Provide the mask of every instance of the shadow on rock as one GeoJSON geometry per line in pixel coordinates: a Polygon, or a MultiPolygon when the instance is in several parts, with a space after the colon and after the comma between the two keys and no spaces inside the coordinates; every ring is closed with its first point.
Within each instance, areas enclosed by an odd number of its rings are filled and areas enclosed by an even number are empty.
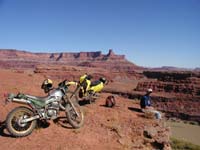
{"type": "Polygon", "coordinates": [[[132,107],[128,107],[129,110],[137,112],[142,112],[141,109],[132,107]]]}
{"type": "Polygon", "coordinates": [[[44,120],[38,120],[37,125],[38,128],[47,128],[51,125],[50,124],[48,121],[44,120]]]}
{"type": "Polygon", "coordinates": [[[90,104],[90,101],[88,100],[81,100],[80,102],[79,100],[79,105],[82,106],[90,104]]]}
{"type": "Polygon", "coordinates": [[[12,137],[12,136],[6,133],[5,132],[6,126],[5,121],[1,122],[0,123],[0,136],[7,137],[12,137]]]}

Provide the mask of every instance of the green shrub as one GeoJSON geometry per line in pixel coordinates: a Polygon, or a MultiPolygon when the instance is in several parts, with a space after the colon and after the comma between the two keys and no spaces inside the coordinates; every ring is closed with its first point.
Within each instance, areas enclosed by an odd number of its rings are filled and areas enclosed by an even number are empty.
{"type": "Polygon", "coordinates": [[[164,88],[165,92],[172,92],[173,90],[173,85],[166,85],[164,88]]]}
{"type": "Polygon", "coordinates": [[[200,146],[199,145],[195,145],[189,142],[184,141],[173,138],[171,138],[171,146],[173,150],[200,150],[200,146]]]}

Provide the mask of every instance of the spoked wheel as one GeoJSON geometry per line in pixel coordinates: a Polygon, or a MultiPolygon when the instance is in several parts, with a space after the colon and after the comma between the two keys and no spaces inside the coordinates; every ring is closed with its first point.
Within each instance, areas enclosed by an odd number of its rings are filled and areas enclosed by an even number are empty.
{"type": "Polygon", "coordinates": [[[77,102],[73,102],[71,105],[69,102],[66,106],[66,110],[65,110],[66,112],[66,116],[70,124],[73,128],[81,128],[79,127],[83,126],[84,120],[84,115],[82,110],[80,106],[77,102]]]}
{"type": "Polygon", "coordinates": [[[23,119],[25,119],[29,118],[33,116],[33,112],[29,108],[21,106],[14,109],[9,113],[6,119],[6,125],[8,132],[12,135],[16,137],[21,137],[26,136],[32,133],[32,132],[36,126],[36,120],[35,120],[28,122],[22,122],[23,119]]]}
{"type": "Polygon", "coordinates": [[[60,106],[61,110],[65,110],[66,109],[67,101],[70,99],[74,99],[72,100],[78,103],[79,101],[77,94],[71,91],[67,91],[64,97],[61,102],[60,106]]]}

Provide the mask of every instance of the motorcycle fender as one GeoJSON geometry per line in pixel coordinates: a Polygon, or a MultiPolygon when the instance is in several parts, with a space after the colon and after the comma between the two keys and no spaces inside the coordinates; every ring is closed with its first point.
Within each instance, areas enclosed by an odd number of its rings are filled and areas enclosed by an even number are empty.
{"type": "Polygon", "coordinates": [[[104,86],[102,82],[101,83],[97,85],[90,88],[90,90],[94,91],[95,92],[100,92],[103,88],[104,86]]]}

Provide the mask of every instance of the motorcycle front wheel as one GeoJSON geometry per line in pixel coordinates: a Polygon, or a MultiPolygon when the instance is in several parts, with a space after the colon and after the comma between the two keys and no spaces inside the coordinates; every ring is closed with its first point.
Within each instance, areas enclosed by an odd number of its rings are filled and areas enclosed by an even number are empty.
{"type": "Polygon", "coordinates": [[[81,128],[79,127],[83,126],[84,122],[84,115],[82,110],[80,106],[77,102],[75,102],[72,104],[68,103],[66,106],[66,111],[65,109],[67,119],[72,127],[75,128],[81,128]]]}
{"type": "Polygon", "coordinates": [[[8,131],[12,136],[19,137],[27,136],[27,135],[31,134],[34,129],[35,128],[37,123],[36,120],[30,121],[25,123],[21,121],[24,119],[26,119],[32,117],[34,115],[31,109],[30,109],[26,107],[20,106],[21,107],[17,107],[11,111],[8,115],[6,119],[6,127],[8,131]]]}
{"type": "Polygon", "coordinates": [[[60,109],[64,111],[65,111],[68,99],[69,100],[70,99],[78,103],[79,103],[79,100],[77,94],[71,91],[67,91],[65,95],[60,104],[60,109]]]}

